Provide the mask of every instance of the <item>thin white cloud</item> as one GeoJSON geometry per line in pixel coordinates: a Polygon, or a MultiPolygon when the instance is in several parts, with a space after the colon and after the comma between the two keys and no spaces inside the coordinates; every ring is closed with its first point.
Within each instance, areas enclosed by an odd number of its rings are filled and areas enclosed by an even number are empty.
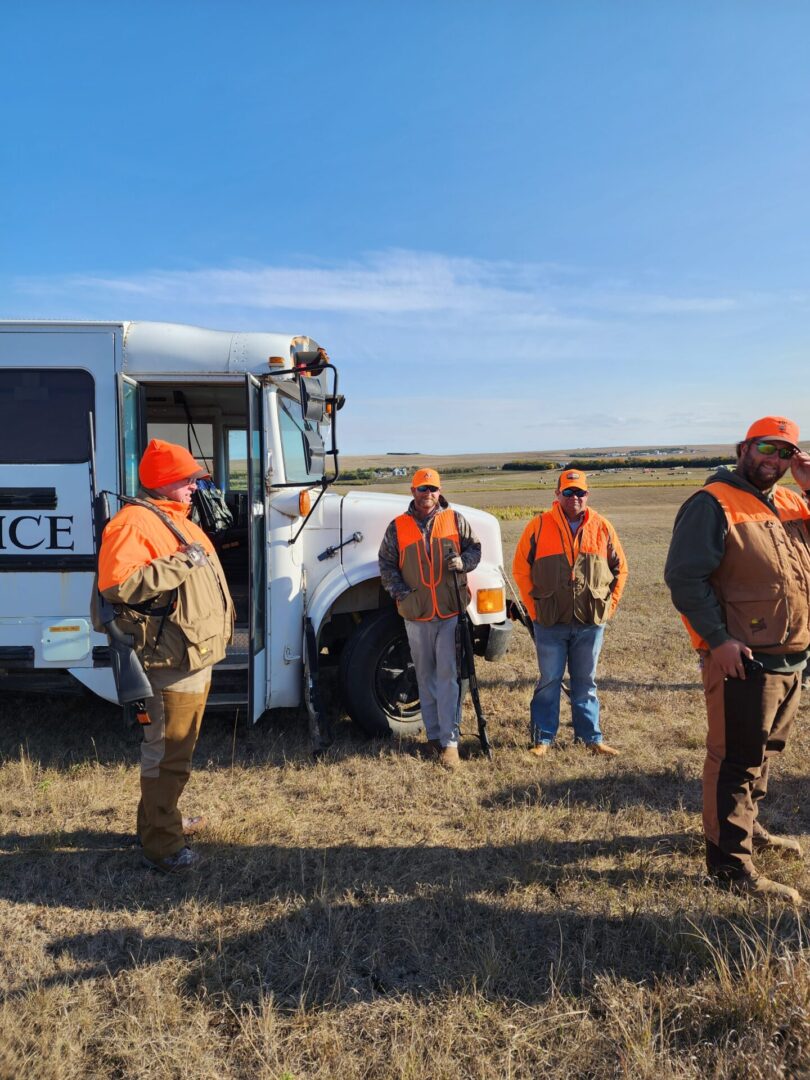
{"type": "Polygon", "coordinates": [[[778,295],[749,290],[737,293],[684,281],[666,282],[659,273],[635,282],[555,264],[459,258],[433,253],[392,250],[334,264],[255,265],[147,271],[130,274],[95,273],[13,281],[5,291],[6,315],[36,318],[155,319],[242,330],[277,329],[309,334],[324,344],[339,365],[348,408],[341,416],[341,448],[348,453],[415,447],[435,452],[733,441],[744,426],[739,418],[792,409],[801,424],[810,399],[803,391],[810,339],[806,326],[808,291],[793,287],[778,295]]]}
{"type": "Polygon", "coordinates": [[[574,281],[574,271],[547,264],[523,264],[448,257],[436,254],[393,250],[332,267],[256,266],[165,271],[157,270],[130,275],[78,274],[46,279],[20,279],[15,290],[29,296],[73,296],[83,303],[130,297],[161,304],[170,301],[179,306],[249,309],[260,311],[360,313],[367,315],[414,315],[448,313],[530,318],[538,324],[566,325],[587,319],[589,313],[619,315],[697,313],[719,314],[738,308],[739,300],[726,296],[665,295],[658,292],[644,293],[612,283],[574,281]]]}

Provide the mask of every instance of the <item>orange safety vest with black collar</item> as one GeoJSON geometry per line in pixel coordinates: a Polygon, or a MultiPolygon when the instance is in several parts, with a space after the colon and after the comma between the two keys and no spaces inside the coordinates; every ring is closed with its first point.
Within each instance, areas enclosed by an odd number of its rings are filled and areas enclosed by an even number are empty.
{"type": "MultiPolygon", "coordinates": [[[[715,498],[725,514],[727,528],[724,558],[708,580],[723,610],[728,635],[757,651],[768,654],[798,653],[810,647],[810,539],[807,532],[808,508],[800,495],[778,485],[773,492],[774,511],[770,509],[757,496],[729,484],[713,482],[700,489],[715,498]]],[[[708,644],[682,615],[695,649],[709,650],[708,644]]]]}
{"type": "MultiPolygon", "coordinates": [[[[430,547],[425,542],[425,537],[418,523],[412,515],[407,513],[398,516],[395,521],[401,575],[412,592],[396,604],[402,618],[414,621],[427,621],[434,618],[448,619],[460,613],[452,571],[447,571],[446,560],[451,552],[460,553],[460,542],[455,511],[444,508],[435,515],[430,535],[430,547]]],[[[469,594],[466,585],[466,574],[459,572],[458,577],[462,603],[469,602],[469,594]]]]}
{"type": "Polygon", "coordinates": [[[555,503],[551,509],[536,516],[524,530],[515,555],[513,569],[524,602],[536,621],[543,626],[575,622],[600,625],[608,621],[617,607],[627,576],[626,560],[613,525],[596,512],[588,509],[577,532],[573,535],[559,504],[555,503]]]}

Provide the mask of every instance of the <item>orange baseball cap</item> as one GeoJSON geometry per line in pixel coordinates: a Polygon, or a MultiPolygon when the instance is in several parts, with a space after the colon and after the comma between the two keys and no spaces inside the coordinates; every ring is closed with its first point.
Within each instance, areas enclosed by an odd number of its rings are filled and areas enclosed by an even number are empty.
{"type": "Polygon", "coordinates": [[[416,471],[413,476],[411,484],[412,488],[416,488],[423,485],[430,485],[438,488],[442,487],[439,473],[435,470],[430,468],[424,468],[416,471]]]}
{"type": "Polygon", "coordinates": [[[152,439],[142,457],[139,466],[139,478],[143,487],[152,490],[188,479],[209,478],[210,474],[202,468],[190,452],[184,447],[158,439],[152,439]]]}
{"type": "Polygon", "coordinates": [[[799,440],[799,427],[795,422],[780,416],[767,416],[757,420],[750,426],[746,435],[746,441],[757,439],[772,439],[785,442],[797,448],[799,440]]]}
{"type": "Polygon", "coordinates": [[[570,469],[562,472],[559,477],[556,490],[560,491],[565,488],[570,487],[575,487],[588,492],[588,481],[585,473],[575,469],[570,469]]]}

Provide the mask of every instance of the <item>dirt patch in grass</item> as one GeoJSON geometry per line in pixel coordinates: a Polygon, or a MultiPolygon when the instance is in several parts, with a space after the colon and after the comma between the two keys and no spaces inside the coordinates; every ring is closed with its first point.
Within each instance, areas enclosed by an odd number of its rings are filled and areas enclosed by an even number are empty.
{"type": "MultiPolygon", "coordinates": [[[[310,762],[302,718],[287,712],[233,738],[233,717],[207,716],[184,806],[208,815],[211,825],[197,845],[207,858],[206,871],[190,880],[163,879],[143,870],[131,840],[138,784],[136,736],[123,728],[117,711],[91,699],[4,698],[0,709],[0,1077],[490,1078],[495,1077],[771,1077],[803,1075],[810,1067],[810,974],[802,920],[704,887],[699,815],[704,713],[696,663],[661,579],[666,546],[682,490],[600,489],[593,504],[614,522],[626,548],[632,575],[618,616],[608,631],[599,675],[605,735],[623,754],[613,761],[599,761],[571,743],[570,718],[564,714],[559,744],[541,764],[526,754],[528,703],[537,670],[532,644],[519,628],[507,659],[478,670],[496,752],[492,765],[478,755],[472,713],[465,707],[464,767],[448,777],[422,758],[418,740],[365,741],[341,715],[330,682],[325,689],[339,729],[336,746],[318,765],[310,762]]],[[[807,709],[804,705],[792,745],[776,766],[763,816],[769,828],[805,838],[809,831],[807,709]]],[[[551,497],[534,486],[496,496],[482,491],[480,505],[501,507],[507,566],[525,521],[551,497]]],[[[762,869],[810,894],[806,866],[766,857],[762,869]]]]}

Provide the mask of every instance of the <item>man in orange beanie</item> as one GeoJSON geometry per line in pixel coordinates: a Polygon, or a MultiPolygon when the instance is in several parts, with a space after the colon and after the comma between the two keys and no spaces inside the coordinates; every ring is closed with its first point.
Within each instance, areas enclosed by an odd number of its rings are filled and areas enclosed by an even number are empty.
{"type": "Polygon", "coordinates": [[[800,904],[798,890],[761,875],[753,863],[754,853],[765,850],[791,858],[802,858],[797,840],[771,834],[758,822],[758,809],[768,787],[769,759],[784,749],[798,709],[802,671],[810,655],[810,455],[798,449],[799,425],[783,416],[767,416],[753,422],[737,448],[735,469],[721,468],[678,511],[665,570],[666,583],[700,657],[708,719],[707,749],[703,775],[703,818],[708,874],[722,889],[800,904]],[[776,484],[789,469],[802,494],[776,484]]]}
{"type": "Polygon", "coordinates": [[[191,762],[209,690],[212,666],[224,657],[233,629],[233,606],[222,568],[209,538],[188,516],[197,479],[208,476],[186,448],[153,438],[139,463],[140,497],[146,505],[126,505],[104,529],[99,556],[98,589],[115,607],[117,626],[131,637],[155,695],[146,703],[150,723],[145,725],[141,756],[141,797],[137,814],[137,830],[146,863],[164,872],[181,872],[195,867],[200,857],[187,846],[185,836],[201,826],[202,819],[183,819],[176,805],[191,772],[191,762]],[[168,522],[185,538],[185,544],[174,534],[168,522]]]}

